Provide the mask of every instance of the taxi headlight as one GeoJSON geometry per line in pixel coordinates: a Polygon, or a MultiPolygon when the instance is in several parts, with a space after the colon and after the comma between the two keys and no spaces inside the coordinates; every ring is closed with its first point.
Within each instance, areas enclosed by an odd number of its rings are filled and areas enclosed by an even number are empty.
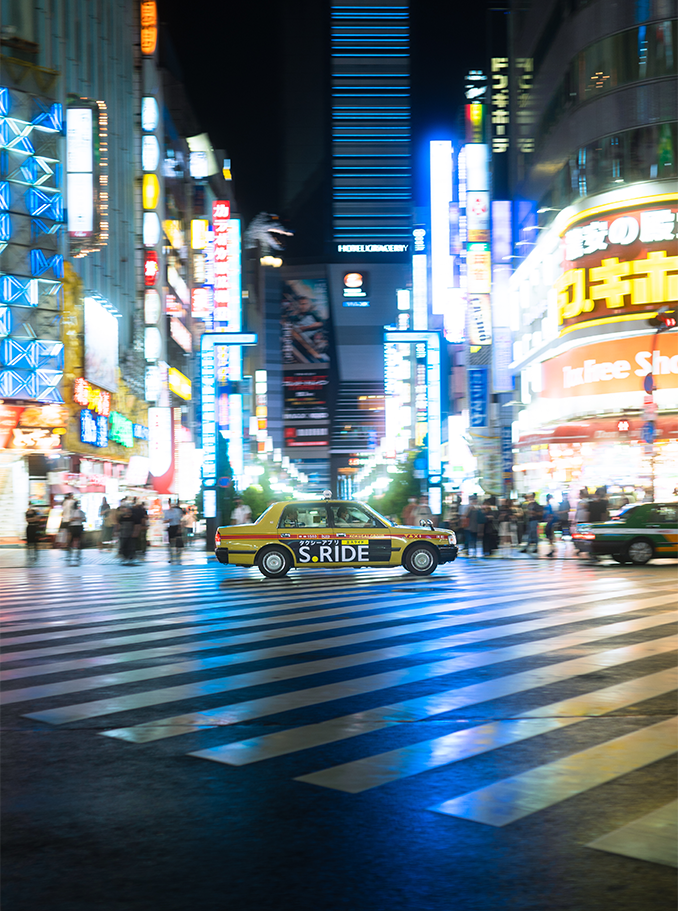
{"type": "Polygon", "coordinates": [[[453,545],[457,544],[456,543],[456,536],[453,532],[449,534],[448,535],[448,544],[453,545]]]}

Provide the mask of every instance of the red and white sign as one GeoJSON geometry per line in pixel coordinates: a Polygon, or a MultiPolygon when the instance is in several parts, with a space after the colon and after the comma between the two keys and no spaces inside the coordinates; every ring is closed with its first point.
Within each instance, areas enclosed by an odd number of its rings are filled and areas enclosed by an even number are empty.
{"type": "Polygon", "coordinates": [[[155,251],[147,251],[145,255],[144,268],[144,279],[146,287],[150,287],[154,285],[159,272],[159,265],[158,256],[155,251]]]}
{"type": "Polygon", "coordinates": [[[191,313],[194,318],[204,319],[210,317],[213,307],[211,290],[206,287],[198,287],[191,290],[191,313]]]}
{"type": "Polygon", "coordinates": [[[643,391],[643,379],[650,371],[653,375],[656,390],[678,388],[678,334],[667,334],[659,338],[657,349],[653,351],[654,336],[610,340],[577,348],[543,363],[543,389],[541,396],[547,398],[557,398],[643,391]]]}
{"type": "Polygon", "coordinates": [[[153,487],[158,493],[165,494],[170,492],[174,474],[174,450],[172,409],[168,407],[148,408],[149,442],[149,469],[152,476],[153,487]]]}
{"type": "Polygon", "coordinates": [[[214,257],[214,308],[224,307],[228,308],[230,301],[229,261],[229,248],[230,205],[228,201],[216,200],[213,205],[214,257]]]}

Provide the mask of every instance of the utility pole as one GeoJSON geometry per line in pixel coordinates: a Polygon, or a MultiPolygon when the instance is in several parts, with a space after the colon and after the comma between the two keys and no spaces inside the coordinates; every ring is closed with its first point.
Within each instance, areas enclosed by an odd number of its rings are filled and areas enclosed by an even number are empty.
{"type": "Polygon", "coordinates": [[[654,362],[660,334],[675,328],[678,324],[678,311],[674,308],[667,306],[662,308],[652,317],[648,320],[648,324],[656,330],[653,341],[652,349],[651,368],[643,380],[643,387],[646,393],[644,405],[644,421],[642,433],[646,446],[646,452],[650,455],[651,478],[651,502],[655,501],[655,484],[656,474],[655,470],[656,456],[655,440],[656,436],[656,421],[657,405],[654,399],[654,392],[656,388],[654,380],[654,362]]]}

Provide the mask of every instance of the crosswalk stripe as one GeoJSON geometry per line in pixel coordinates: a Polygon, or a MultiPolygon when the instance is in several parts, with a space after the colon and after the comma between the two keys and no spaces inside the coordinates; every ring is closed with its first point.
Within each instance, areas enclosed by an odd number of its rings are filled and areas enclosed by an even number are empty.
{"type": "MultiPolygon", "coordinates": [[[[388,705],[241,741],[214,747],[190,754],[219,762],[240,766],[347,739],[407,722],[416,721],[545,686],[562,680],[676,650],[678,637],[672,636],[645,643],[603,651],[583,658],[577,658],[463,687],[448,689],[429,696],[417,697],[388,705]]],[[[135,742],[145,742],[145,737],[155,733],[152,724],[110,733],[135,742]]],[[[199,715],[165,720],[165,724],[185,725],[176,733],[185,733],[199,729],[199,715]]],[[[232,723],[242,719],[235,717],[233,721],[224,713],[217,723],[232,723]]],[[[203,712],[203,725],[209,728],[212,715],[203,712]]]]}
{"type": "MultiPolygon", "coordinates": [[[[295,678],[333,670],[425,653],[468,643],[492,640],[581,621],[591,617],[591,612],[579,611],[543,619],[503,625],[450,636],[324,659],[238,675],[229,678],[229,689],[257,685],[268,682],[295,678]]],[[[128,683],[208,670],[214,668],[312,651],[315,643],[301,642],[294,647],[272,648],[184,661],[166,665],[94,676],[7,690],[0,695],[0,704],[6,705],[28,700],[121,685],[128,683]]],[[[608,607],[607,616],[638,610],[636,601],[625,607],[617,604],[608,607]]],[[[394,633],[393,629],[371,631],[371,639],[382,639],[385,632],[387,638],[394,633]]],[[[655,626],[660,616],[645,619],[655,626]]],[[[593,613],[601,617],[600,608],[595,608],[593,613]]],[[[670,616],[664,615],[666,624],[672,621],[670,616]]],[[[32,669],[38,674],[42,673],[42,667],[32,669]]],[[[324,648],[336,647],[331,641],[324,648]]],[[[447,621],[447,628],[456,622],[447,621]]]]}
{"type": "Polygon", "coordinates": [[[601,744],[430,807],[435,812],[462,818],[497,827],[502,827],[559,803],[678,752],[676,741],[676,718],[672,718],[601,744]]]}
{"type": "MultiPolygon", "coordinates": [[[[306,585],[300,590],[262,591],[260,587],[250,593],[228,592],[228,605],[252,604],[260,601],[277,604],[292,600],[303,593],[304,598],[336,591],[347,592],[346,585],[306,585]]],[[[40,608],[30,607],[4,608],[2,612],[3,622],[20,624],[10,618],[25,614],[43,622],[53,616],[63,619],[65,612],[62,598],[68,597],[71,589],[65,589],[63,593],[53,597],[40,595],[40,608]],[[55,608],[43,608],[44,603],[55,601],[55,608]]],[[[129,591],[103,597],[99,589],[94,588],[89,594],[79,590],[78,606],[72,608],[74,615],[103,612],[119,606],[128,606],[130,598],[129,591]]],[[[451,591],[441,593],[458,597],[466,594],[479,595],[496,591],[496,586],[488,579],[456,585],[451,591]]],[[[655,591],[655,587],[629,586],[628,580],[619,580],[617,584],[610,584],[610,580],[605,580],[606,584],[598,587],[611,595],[618,591],[628,594],[655,591]]],[[[143,606],[156,603],[167,606],[167,594],[157,594],[157,589],[151,586],[150,591],[135,589],[132,594],[142,602],[143,606]]],[[[172,602],[181,599],[199,598],[205,594],[205,586],[196,586],[190,589],[175,586],[172,590],[172,602]]],[[[512,586],[512,593],[534,593],[543,591],[543,585],[537,579],[512,586]]],[[[377,596],[387,595],[408,597],[415,593],[425,597],[430,586],[418,585],[415,590],[376,592],[377,596]]],[[[211,576],[207,581],[211,583],[208,587],[210,594],[226,599],[224,592],[216,590],[211,576]]],[[[353,586],[352,597],[361,597],[362,586],[353,586]]],[[[365,592],[365,598],[375,598],[374,589],[365,592]]],[[[29,599],[33,606],[36,596],[33,592],[29,599]]],[[[438,586],[434,593],[441,595],[438,586]]]]}
{"type": "MultiPolygon", "coordinates": [[[[262,638],[308,633],[354,625],[376,624],[399,619],[405,620],[427,612],[423,607],[410,608],[396,613],[382,613],[393,605],[382,601],[377,606],[379,612],[365,613],[371,609],[363,604],[313,613],[305,612],[297,616],[288,614],[284,617],[260,621],[233,622],[232,616],[240,616],[237,612],[224,617],[222,610],[215,614],[224,623],[218,627],[213,621],[206,626],[188,627],[185,620],[157,620],[128,623],[123,627],[107,628],[105,632],[112,633],[167,623],[181,624],[178,629],[168,629],[126,637],[116,635],[107,639],[53,646],[36,650],[8,652],[0,657],[2,663],[29,658],[64,654],[96,648],[133,644],[167,638],[190,636],[262,625],[267,623],[304,621],[304,625],[294,630],[290,627],[279,627],[279,633],[272,629],[254,633],[249,641],[256,641],[262,638]],[[319,616],[357,613],[362,611],[366,616],[310,625],[309,620],[319,616]]],[[[493,614],[484,613],[484,618],[489,619],[545,611],[552,611],[583,604],[614,599],[616,594],[604,591],[594,595],[546,600],[542,598],[526,606],[521,602],[522,596],[512,599],[511,607],[496,610],[493,614]]],[[[465,612],[495,604],[506,604],[506,597],[502,596],[454,603],[443,606],[429,598],[408,600],[404,603],[410,605],[423,601],[430,605],[432,614],[451,613],[465,618],[465,612]]],[[[7,639],[6,647],[38,641],[75,638],[102,632],[100,628],[81,628],[76,630],[61,631],[7,639]]],[[[652,599],[638,601],[640,609],[653,606],[652,599]]],[[[468,622],[475,622],[478,615],[469,615],[468,622]]],[[[651,590],[642,589],[632,595],[644,594],[651,590]]],[[[248,641],[243,633],[240,642],[248,641]]],[[[242,616],[248,616],[248,612],[243,611],[242,616]]],[[[200,619],[207,618],[205,612],[200,619]]]]}
{"type": "MultiPolygon", "coordinates": [[[[231,691],[274,681],[304,677],[341,668],[371,663],[463,643],[495,638],[516,633],[503,633],[500,627],[489,630],[477,630],[444,640],[435,639],[430,642],[418,642],[386,649],[260,671],[137,693],[31,713],[29,717],[52,724],[61,724],[194,697],[231,691]]],[[[415,680],[448,674],[458,670],[506,661],[588,641],[620,635],[630,631],[666,624],[668,615],[664,614],[557,637],[550,641],[542,640],[468,656],[414,666],[409,672],[415,680]]],[[[156,667],[143,669],[12,690],[0,695],[0,705],[99,688],[194,671],[230,663],[230,656],[217,656],[200,662],[184,662],[176,666],[156,667]]],[[[566,616],[567,623],[599,615],[601,609],[597,608],[566,616]]],[[[550,617],[531,626],[548,627],[558,624],[550,617]]],[[[400,682],[402,674],[401,670],[391,672],[394,680],[400,682]]],[[[632,601],[625,609],[637,611],[639,602],[632,601]]],[[[608,613],[617,613],[624,610],[624,606],[617,604],[608,613]]],[[[253,653],[252,661],[261,656],[261,651],[253,653]]],[[[663,601],[673,600],[673,595],[665,595],[663,601]]],[[[673,619],[678,620],[678,611],[673,619]]]]}
{"type": "Polygon", "coordinates": [[[674,867],[678,867],[678,801],[673,801],[648,814],[587,844],[588,847],[645,861],[674,867]]]}
{"type": "MultiPolygon", "coordinates": [[[[134,742],[148,742],[215,726],[228,725],[282,712],[430,679],[460,671],[499,663],[604,638],[609,634],[607,627],[601,630],[555,638],[487,652],[352,679],[340,682],[227,705],[212,709],[165,718],[139,725],[102,732],[107,736],[134,742]]],[[[93,716],[91,707],[86,703],[78,706],[33,713],[27,716],[54,724],[93,716]]],[[[103,700],[95,706],[94,715],[116,712],[135,707],[133,696],[129,699],[103,700]]],[[[144,705],[185,698],[184,688],[179,688],[169,700],[160,692],[152,694],[153,702],[146,702],[147,693],[143,695],[144,705]]],[[[204,691],[214,693],[209,682],[204,691]]],[[[675,644],[676,636],[670,639],[675,644]]],[[[654,640],[659,644],[665,640],[654,640]]]]}
{"type": "Polygon", "coordinates": [[[678,683],[678,668],[666,670],[554,703],[517,715],[515,719],[502,720],[468,728],[446,735],[300,776],[295,780],[349,793],[359,793],[382,785],[441,767],[545,733],[588,720],[591,716],[598,716],[673,691],[678,683]]]}
{"type": "MultiPolygon", "coordinates": [[[[228,593],[229,600],[267,599],[277,602],[293,599],[301,594],[305,597],[338,591],[347,592],[347,584],[309,584],[289,589],[268,589],[269,581],[263,582],[249,590],[230,589],[228,593]]],[[[162,603],[167,601],[167,593],[158,594],[157,585],[152,584],[145,587],[134,586],[133,591],[118,591],[114,593],[102,593],[99,582],[96,586],[79,588],[79,602],[103,606],[123,604],[132,596],[143,597],[144,604],[156,602],[162,603]]],[[[70,596],[72,590],[71,586],[55,591],[51,586],[48,592],[38,593],[31,587],[23,598],[11,590],[7,593],[18,606],[4,609],[2,614],[8,616],[34,609],[37,594],[41,605],[37,610],[36,617],[43,618],[53,609],[64,610],[63,599],[70,596]]],[[[382,579],[371,579],[369,586],[352,584],[351,589],[353,594],[364,593],[374,597],[374,584],[383,584],[384,591],[378,594],[397,594],[410,595],[414,593],[425,595],[429,588],[439,593],[440,585],[423,584],[424,579],[409,583],[414,589],[408,587],[407,591],[382,579]]],[[[193,580],[190,586],[172,584],[172,601],[178,596],[187,598],[204,594],[206,587],[213,594],[225,597],[219,586],[214,584],[214,578],[212,574],[202,582],[193,580]]],[[[497,590],[492,580],[485,578],[461,582],[455,581],[448,594],[457,597],[469,594],[478,595],[497,590]]],[[[526,591],[539,592],[544,586],[537,580],[529,579],[512,586],[512,592],[526,591]]],[[[629,581],[620,579],[615,581],[605,578],[605,584],[596,587],[632,591],[641,586],[629,585],[629,581]]],[[[552,581],[548,588],[567,587],[567,582],[560,581],[555,585],[552,581]]],[[[451,585],[451,580],[444,580],[451,585]]]]}
{"type": "MultiPolygon", "coordinates": [[[[53,597],[40,596],[40,607],[35,607],[36,598],[34,594],[26,598],[32,606],[5,607],[2,612],[5,623],[16,617],[26,616],[42,620],[55,616],[61,617],[70,613],[78,614],[93,613],[119,605],[127,605],[130,599],[130,593],[126,592],[102,597],[100,589],[93,588],[91,592],[79,591],[78,606],[69,606],[68,611],[64,611],[63,598],[72,591],[66,588],[63,593],[53,597]],[[44,607],[52,602],[55,607],[44,607]]],[[[271,602],[271,592],[262,592],[260,588],[251,593],[238,592],[235,596],[229,596],[229,604],[236,604],[262,601],[271,602]]],[[[172,591],[172,601],[199,597],[205,593],[205,586],[174,587],[172,591]]],[[[135,589],[134,596],[142,600],[144,605],[157,603],[166,604],[168,594],[157,594],[156,588],[149,591],[135,589]]],[[[346,587],[323,585],[304,586],[303,593],[305,597],[324,594],[346,587]]],[[[276,593],[275,604],[292,600],[299,596],[299,591],[276,593]]],[[[537,582],[530,582],[525,587],[536,591],[537,582]]],[[[214,591],[213,578],[209,578],[210,589],[224,597],[223,593],[214,591]]],[[[367,592],[365,597],[374,597],[374,592],[367,592]]]]}
{"type": "MultiPolygon", "coordinates": [[[[195,652],[242,644],[247,641],[261,642],[260,633],[247,635],[230,636],[157,648],[121,652],[102,656],[52,662],[48,664],[32,665],[0,671],[0,681],[8,681],[80,670],[172,656],[188,652],[195,652]]],[[[225,664],[245,663],[249,661],[288,656],[361,643],[378,639],[385,639],[454,627],[468,624],[468,618],[456,616],[403,626],[381,628],[358,633],[300,642],[272,648],[261,648],[252,652],[243,652],[201,661],[198,670],[225,664]]],[[[547,622],[543,619],[526,621],[516,624],[506,624],[466,634],[462,641],[482,641],[569,623],[637,610],[641,602],[644,608],[660,606],[668,602],[665,595],[620,607],[597,608],[584,614],[580,611],[561,613],[547,622]]],[[[149,669],[149,677],[187,672],[196,669],[187,665],[187,671],[178,664],[149,669]]],[[[495,617],[496,611],[477,613],[473,619],[474,623],[489,621],[495,617]]],[[[84,688],[94,688],[97,678],[79,678],[78,684],[84,688]]],[[[275,633],[277,637],[290,636],[292,628],[287,627],[275,633]]],[[[447,647],[456,643],[442,638],[437,648],[447,647]]],[[[298,631],[307,633],[307,627],[301,626],[298,631]]],[[[23,658],[34,654],[15,653],[23,658]]],[[[112,685],[112,679],[108,676],[106,686],[112,685]]],[[[274,637],[267,635],[266,640],[274,637]]]]}
{"type": "MultiPolygon", "coordinates": [[[[286,599],[280,598],[275,601],[273,607],[269,598],[263,597],[247,601],[242,599],[229,600],[225,605],[201,611],[202,616],[223,616],[224,610],[229,610],[229,616],[244,616],[250,613],[264,613],[273,615],[271,622],[282,618],[277,615],[304,607],[310,607],[331,604],[339,605],[345,602],[347,595],[337,598],[318,597],[300,602],[296,595],[286,599]],[[233,611],[231,606],[236,606],[239,610],[233,611]]],[[[191,602],[186,604],[175,604],[182,599],[173,597],[171,608],[164,600],[158,608],[149,609],[137,606],[109,613],[97,608],[90,611],[104,616],[97,622],[109,624],[123,621],[127,618],[137,618],[142,608],[144,617],[148,617],[187,614],[194,616],[196,611],[195,596],[191,596],[191,602]]],[[[82,619],[78,613],[71,616],[57,612],[61,619],[57,620],[40,620],[40,626],[46,630],[77,624],[82,619]]],[[[21,621],[13,625],[5,623],[5,634],[35,628],[36,622],[21,621]]],[[[399,601],[409,603],[418,601],[441,600],[446,596],[440,593],[432,599],[428,595],[413,599],[404,594],[395,596],[393,604],[399,601]]],[[[367,593],[349,596],[353,602],[373,601],[374,596],[367,593]]],[[[92,618],[87,615],[86,620],[92,623],[92,618]]],[[[82,614],[90,613],[89,609],[82,614]]]]}
{"type": "MultiPolygon", "coordinates": [[[[336,607],[326,608],[313,612],[304,609],[302,613],[286,613],[320,605],[333,604],[332,599],[324,599],[295,603],[276,612],[267,605],[257,608],[247,608],[235,611],[222,607],[201,611],[200,620],[204,622],[210,618],[223,622],[225,628],[231,629],[263,626],[302,621],[340,614],[350,614],[370,611],[374,606],[360,598],[355,598],[347,605],[347,598],[336,599],[336,607]]],[[[191,620],[183,617],[169,618],[168,614],[177,613],[171,608],[148,613],[161,615],[159,619],[139,620],[133,622],[125,621],[124,625],[100,627],[75,627],[71,629],[40,633],[21,637],[7,637],[6,645],[10,647],[15,644],[114,632],[156,625],[183,625],[185,634],[194,634],[194,628],[188,625],[191,620]]],[[[445,596],[441,594],[435,597],[405,598],[384,602],[380,606],[384,609],[401,604],[418,604],[429,605],[441,613],[439,602],[445,603],[445,596]]],[[[441,608],[447,612],[464,609],[459,603],[441,608]]],[[[177,612],[195,615],[195,610],[179,608],[177,612]]],[[[380,614],[372,613],[370,622],[379,623],[380,614]]],[[[495,603],[505,603],[505,598],[495,598],[495,603]]],[[[140,612],[136,611],[129,616],[139,617],[140,612]]],[[[404,614],[412,614],[416,609],[411,609],[404,614]]],[[[212,623],[206,630],[215,628],[212,623]]],[[[587,598],[581,598],[583,604],[587,598]]],[[[33,624],[26,628],[35,628],[33,624]]]]}

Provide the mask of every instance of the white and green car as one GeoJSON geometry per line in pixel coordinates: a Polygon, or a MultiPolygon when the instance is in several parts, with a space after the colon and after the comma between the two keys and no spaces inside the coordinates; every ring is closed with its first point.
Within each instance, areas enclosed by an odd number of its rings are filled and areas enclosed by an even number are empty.
{"type": "Polygon", "coordinates": [[[599,523],[579,523],[573,538],[586,545],[585,549],[594,555],[608,555],[620,563],[644,564],[656,557],[678,557],[678,503],[646,503],[628,507],[611,520],[599,523]]]}

